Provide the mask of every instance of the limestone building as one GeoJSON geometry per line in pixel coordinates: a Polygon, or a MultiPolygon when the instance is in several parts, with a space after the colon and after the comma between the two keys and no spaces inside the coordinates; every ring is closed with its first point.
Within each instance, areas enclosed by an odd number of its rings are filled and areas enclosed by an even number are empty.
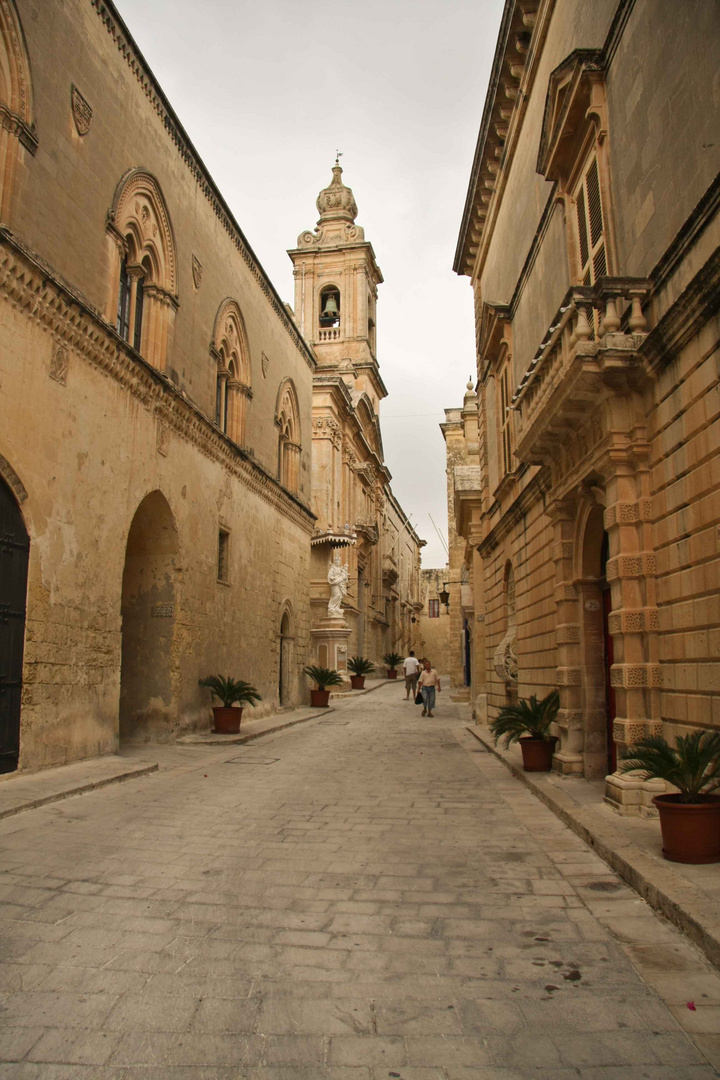
{"type": "Polygon", "coordinates": [[[197,678],[218,672],[253,682],[264,696],[259,712],[304,698],[309,631],[309,559],[314,520],[311,509],[312,381],[316,363],[110,0],[3,0],[0,7],[0,690],[1,771],[43,766],[112,751],[123,738],[167,737],[208,722],[210,698],[197,678]]]}
{"type": "Polygon", "coordinates": [[[506,0],[456,252],[455,270],[472,281],[477,325],[477,385],[452,417],[454,515],[473,591],[472,693],[479,717],[492,716],[506,700],[559,687],[561,700],[555,768],[563,773],[606,778],[606,799],[624,812],[647,811],[654,787],[616,774],[617,754],[642,735],[720,725],[720,384],[720,259],[718,98],[720,61],[717,5],[700,0],[677,4],[662,0],[506,0]]]}
{"type": "Polygon", "coordinates": [[[319,215],[316,230],[301,233],[296,247],[289,252],[294,266],[296,321],[318,360],[313,382],[312,431],[313,453],[313,508],[317,521],[311,544],[311,607],[316,662],[343,670],[348,656],[362,655],[381,666],[384,653],[395,651],[405,654],[414,640],[414,618],[419,606],[419,574],[421,541],[389,488],[391,475],[384,461],[378,405],[387,394],[377,361],[376,330],[378,287],[383,279],[371,244],[365,238],[363,228],[355,223],[358,212],[353,193],[342,181],[342,169],[336,160],[330,185],[321,191],[316,202],[319,215]],[[328,569],[336,553],[341,567],[347,565],[347,589],[343,617],[328,615],[328,569]]]}

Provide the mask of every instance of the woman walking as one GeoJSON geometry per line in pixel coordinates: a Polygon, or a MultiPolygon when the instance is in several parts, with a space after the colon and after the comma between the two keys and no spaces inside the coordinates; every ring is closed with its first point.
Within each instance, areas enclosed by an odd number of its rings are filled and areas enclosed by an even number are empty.
{"type": "Polygon", "coordinates": [[[423,702],[423,706],[422,715],[432,717],[435,704],[436,688],[438,693],[441,692],[440,680],[437,671],[432,666],[430,660],[424,660],[424,669],[421,673],[418,682],[422,694],[423,702]]]}

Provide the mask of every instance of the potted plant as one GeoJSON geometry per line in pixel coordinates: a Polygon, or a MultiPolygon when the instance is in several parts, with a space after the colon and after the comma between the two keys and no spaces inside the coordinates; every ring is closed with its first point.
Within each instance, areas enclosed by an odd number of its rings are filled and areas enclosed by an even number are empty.
{"type": "Polygon", "coordinates": [[[239,732],[244,705],[248,704],[254,707],[256,701],[261,701],[261,696],[252,685],[244,681],[218,675],[215,675],[199,680],[199,685],[210,689],[213,696],[221,702],[220,706],[212,707],[215,725],[213,732],[217,734],[235,734],[239,732]]]}
{"type": "Polygon", "coordinates": [[[316,689],[311,690],[311,703],[313,707],[328,707],[330,692],[329,687],[342,686],[344,680],[336,670],[313,665],[304,668],[304,673],[316,683],[316,689]]]}
{"type": "Polygon", "coordinates": [[[620,771],[638,770],[645,779],[661,779],[674,786],[678,792],[655,796],[652,800],[659,814],[664,857],[671,861],[696,864],[720,862],[720,796],[712,793],[720,787],[720,731],[697,730],[688,735],[677,738],[674,749],[661,735],[646,736],[627,749],[620,765],[620,771]]]}
{"type": "Polygon", "coordinates": [[[371,660],[366,660],[364,656],[351,656],[347,663],[348,668],[350,672],[350,684],[354,690],[362,690],[365,685],[365,676],[370,674],[375,670],[375,666],[371,660]]]}
{"type": "Polygon", "coordinates": [[[496,744],[504,736],[506,749],[513,741],[519,741],[523,759],[523,767],[525,771],[548,771],[551,767],[557,737],[550,735],[550,727],[556,720],[559,708],[559,693],[555,690],[539,701],[534,694],[528,699],[521,699],[517,703],[502,707],[490,726],[496,744]]]}
{"type": "Polygon", "coordinates": [[[404,659],[401,655],[395,652],[387,652],[383,658],[384,662],[387,666],[387,677],[390,679],[397,679],[397,665],[404,659]]]}

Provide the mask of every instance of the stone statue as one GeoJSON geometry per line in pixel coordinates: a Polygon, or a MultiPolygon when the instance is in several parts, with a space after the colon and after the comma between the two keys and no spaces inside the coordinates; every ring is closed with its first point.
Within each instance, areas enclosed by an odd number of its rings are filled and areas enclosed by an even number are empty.
{"type": "Polygon", "coordinates": [[[328,616],[337,617],[343,617],[342,602],[348,590],[349,571],[347,562],[341,566],[340,557],[340,552],[336,551],[330,564],[327,580],[330,586],[330,597],[328,605],[328,616]]]}

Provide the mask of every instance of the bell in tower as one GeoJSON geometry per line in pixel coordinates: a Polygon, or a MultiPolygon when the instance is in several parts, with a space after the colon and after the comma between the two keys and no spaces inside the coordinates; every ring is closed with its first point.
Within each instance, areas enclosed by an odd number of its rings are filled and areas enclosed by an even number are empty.
{"type": "Polygon", "coordinates": [[[332,289],[326,289],[321,296],[321,311],[319,320],[321,328],[338,327],[340,322],[339,291],[332,289]]]}

